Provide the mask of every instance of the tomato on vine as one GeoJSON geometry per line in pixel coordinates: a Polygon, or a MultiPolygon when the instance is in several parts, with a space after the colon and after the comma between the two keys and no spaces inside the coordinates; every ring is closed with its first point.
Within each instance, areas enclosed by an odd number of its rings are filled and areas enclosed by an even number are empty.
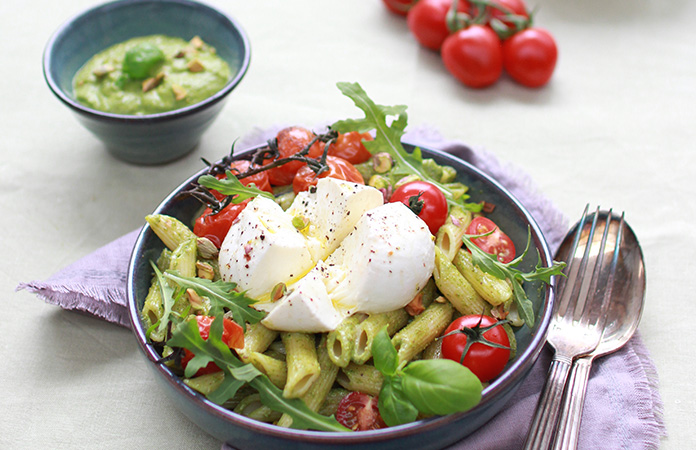
{"type": "Polygon", "coordinates": [[[502,46],[499,38],[491,28],[481,25],[474,24],[456,32],[445,39],[441,49],[443,62],[448,71],[461,82],[467,86],[474,88],[483,88],[491,85],[499,79],[503,70],[502,46]]]}
{"type": "Polygon", "coordinates": [[[426,181],[419,181],[408,182],[401,186],[394,191],[389,201],[392,202],[400,202],[405,204],[427,224],[431,233],[435,235],[446,220],[448,212],[448,207],[446,199],[441,190],[433,184],[426,181]]]}
{"type": "Polygon", "coordinates": [[[242,210],[246,207],[250,200],[248,199],[236,204],[232,203],[228,205],[218,213],[214,214],[211,208],[207,206],[202,214],[198,217],[194,223],[193,231],[196,236],[208,238],[216,247],[220,248],[230,228],[242,210]]]}
{"type": "MultiPolygon", "coordinates": [[[[303,150],[312,140],[316,136],[311,131],[301,127],[290,127],[280,130],[276,137],[277,147],[280,155],[279,158],[284,158],[292,156],[303,150]]],[[[305,163],[301,161],[290,161],[283,165],[268,170],[268,174],[270,182],[273,186],[283,186],[291,184],[296,173],[305,163]]],[[[314,158],[321,156],[324,149],[324,143],[320,141],[316,141],[312,146],[307,156],[314,158]]],[[[268,164],[272,160],[267,160],[263,164],[268,164]]]]}
{"type": "MultiPolygon", "coordinates": [[[[452,32],[448,24],[448,13],[452,6],[452,0],[420,0],[409,12],[407,18],[407,23],[411,32],[418,42],[425,47],[434,50],[439,50],[445,40],[452,32]]],[[[471,7],[467,1],[460,1],[457,10],[460,12],[467,13],[471,7]]]]}
{"type": "Polygon", "coordinates": [[[529,14],[525,2],[522,0],[490,0],[490,4],[489,9],[491,20],[496,19],[502,22],[507,27],[514,31],[516,25],[515,21],[511,20],[510,15],[519,16],[519,18],[529,18],[529,14]]]}
{"type": "Polygon", "coordinates": [[[344,159],[352,164],[359,164],[369,160],[372,155],[364,146],[363,141],[368,141],[373,140],[372,136],[368,133],[361,133],[353,131],[354,132],[343,133],[339,134],[335,141],[329,144],[327,154],[333,156],[339,157],[344,159]]]}
{"type": "Polygon", "coordinates": [[[386,8],[393,13],[404,16],[406,16],[409,11],[418,0],[381,0],[386,8]]]}
{"type": "Polygon", "coordinates": [[[535,27],[530,27],[516,33],[503,42],[503,61],[506,72],[517,82],[528,87],[539,87],[545,85],[550,79],[555,69],[558,53],[556,42],[552,35],[546,30],[535,27]]]}
{"type": "Polygon", "coordinates": [[[483,382],[489,381],[500,374],[508,362],[510,355],[510,341],[507,333],[500,322],[493,317],[482,315],[465,315],[453,321],[445,331],[442,340],[442,357],[458,362],[467,367],[483,382]]]}

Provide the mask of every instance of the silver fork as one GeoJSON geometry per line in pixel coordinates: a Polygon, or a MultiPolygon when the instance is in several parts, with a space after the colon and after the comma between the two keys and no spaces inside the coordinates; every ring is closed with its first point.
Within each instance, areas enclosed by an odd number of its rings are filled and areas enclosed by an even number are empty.
{"type": "MultiPolygon", "coordinates": [[[[572,248],[567,256],[566,278],[561,277],[559,284],[559,301],[555,306],[547,341],[556,350],[549,369],[547,380],[539,400],[532,424],[525,443],[525,449],[546,449],[550,446],[559,416],[563,390],[574,359],[593,351],[599,344],[605,324],[610,295],[605,288],[611,286],[616,269],[616,257],[605,259],[604,255],[609,233],[608,221],[612,217],[611,212],[600,219],[599,207],[591,217],[593,221],[588,225],[588,208],[586,207],[574,235],[568,235],[557,256],[567,247],[567,241],[573,236],[572,248]],[[604,231],[600,242],[596,243],[595,234],[600,227],[602,221],[604,231]],[[575,254],[582,253],[582,258],[575,254]]],[[[619,248],[617,244],[609,248],[619,248]]]]}

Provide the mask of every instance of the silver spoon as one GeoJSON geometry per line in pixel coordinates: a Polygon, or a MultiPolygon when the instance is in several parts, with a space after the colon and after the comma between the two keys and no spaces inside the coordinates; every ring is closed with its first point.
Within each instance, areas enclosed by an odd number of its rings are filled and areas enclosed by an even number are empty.
{"type": "MultiPolygon", "coordinates": [[[[612,299],[607,314],[607,319],[602,339],[596,349],[586,356],[576,359],[572,367],[564,397],[562,411],[553,448],[555,450],[577,448],[583,407],[591,366],[594,359],[611,353],[619,349],[633,336],[642,315],[646,282],[642,250],[634,233],[627,223],[623,222],[623,237],[620,245],[617,272],[611,287],[612,299]]],[[[610,233],[618,233],[619,221],[611,221],[610,233]],[[612,230],[612,225],[618,228],[612,230]]],[[[568,249],[560,248],[559,253],[568,252],[568,249]]]]}

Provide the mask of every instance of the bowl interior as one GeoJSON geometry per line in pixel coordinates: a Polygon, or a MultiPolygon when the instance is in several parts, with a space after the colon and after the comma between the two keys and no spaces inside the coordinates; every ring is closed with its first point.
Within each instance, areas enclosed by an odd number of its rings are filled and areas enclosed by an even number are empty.
{"type": "MultiPolygon", "coordinates": [[[[432,433],[428,439],[440,439],[436,445],[443,446],[469,434],[488,420],[501,409],[530,369],[543,347],[552,309],[552,290],[539,283],[526,283],[525,289],[535,308],[536,320],[533,328],[521,327],[516,332],[518,353],[498,378],[484,389],[481,403],[470,411],[413,423],[387,429],[358,433],[328,433],[283,429],[251,420],[221,408],[188,388],[166,368],[160,366],[157,371],[181,394],[198,398],[197,405],[223,420],[268,438],[286,439],[317,445],[360,445],[375,446],[401,439],[412,439],[427,432],[432,433]],[[454,436],[443,436],[438,427],[448,430],[454,436]]],[[[552,260],[549,249],[536,223],[529,213],[511,194],[495,181],[469,164],[446,153],[422,148],[423,156],[433,158],[439,163],[453,166],[458,171],[458,180],[469,186],[472,200],[493,203],[496,207],[489,217],[504,229],[514,242],[518,252],[525,248],[527,240],[527,229],[531,230],[532,242],[530,254],[518,268],[532,270],[537,261],[534,249],[538,250],[543,265],[550,265],[552,260]]],[[[160,358],[154,348],[146,342],[144,329],[138,316],[151,281],[150,260],[156,259],[164,246],[146,224],[137,240],[132,257],[128,277],[128,305],[134,332],[147,359],[153,362],[160,358]]],[[[185,182],[157,207],[156,212],[174,216],[190,226],[201,206],[195,199],[175,199],[176,193],[187,189],[206,170],[202,170],[185,182]]],[[[240,153],[240,157],[250,154],[253,150],[240,153]]],[[[405,148],[409,151],[414,147],[406,143],[405,148]]],[[[218,438],[224,439],[226,435],[219,433],[218,438]]],[[[205,428],[207,421],[198,422],[205,428]]]]}
{"type": "Polygon", "coordinates": [[[157,34],[163,34],[188,40],[197,35],[215,48],[220,56],[229,64],[233,71],[232,78],[221,92],[228,90],[239,82],[246,71],[251,56],[248,40],[243,30],[232,18],[206,5],[186,0],[122,0],[101,5],[80,14],[63,25],[53,36],[47,45],[44,55],[44,72],[50,87],[62,100],[74,107],[81,107],[73,98],[72,80],[76,72],[95,54],[113,45],[133,37],[157,34]]]}

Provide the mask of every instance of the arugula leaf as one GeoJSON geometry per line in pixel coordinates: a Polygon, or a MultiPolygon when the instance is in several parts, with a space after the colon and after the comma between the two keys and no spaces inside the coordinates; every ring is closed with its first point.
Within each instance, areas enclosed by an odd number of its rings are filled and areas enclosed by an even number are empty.
{"type": "Polygon", "coordinates": [[[449,204],[462,206],[471,211],[479,212],[483,205],[464,202],[470,197],[462,193],[461,189],[443,184],[433,178],[423,166],[421,150],[416,147],[411,154],[406,151],[401,142],[407,124],[408,118],[405,105],[386,106],[377,104],[369,98],[367,94],[358,83],[339,82],[337,85],[341,92],[352,100],[365,114],[364,119],[352,119],[340,120],[331,125],[331,129],[343,133],[351,131],[367,132],[375,130],[375,140],[364,142],[365,147],[373,154],[380,152],[385,152],[390,154],[395,162],[394,173],[405,176],[414,175],[435,185],[442,191],[449,204]]]}
{"type": "Polygon", "coordinates": [[[549,285],[551,276],[562,275],[562,270],[567,265],[563,262],[552,261],[552,267],[542,267],[540,255],[537,250],[537,263],[533,271],[527,273],[515,268],[524,258],[530,249],[531,241],[531,229],[528,228],[527,244],[522,254],[508,263],[503,263],[498,260],[496,255],[486,253],[473,243],[471,239],[487,236],[495,231],[495,229],[480,235],[464,235],[462,239],[465,246],[471,253],[473,263],[485,272],[503,280],[508,279],[511,283],[514,301],[517,307],[519,315],[529,327],[533,327],[535,320],[533,306],[522,286],[522,282],[539,280],[549,285]]]}
{"type": "Polygon", "coordinates": [[[403,369],[399,368],[397,353],[386,331],[386,327],[377,333],[372,344],[372,351],[375,367],[385,376],[379,395],[379,411],[386,425],[393,426],[411,422],[417,418],[418,412],[429,415],[445,415],[470,409],[480,401],[483,387],[479,379],[466,367],[453,361],[443,359],[414,361],[404,365],[403,369]]]}
{"type": "Polygon", "coordinates": [[[210,280],[194,277],[186,277],[181,275],[175,271],[165,271],[164,277],[177,283],[179,286],[192,289],[201,296],[207,297],[211,302],[210,316],[217,316],[223,314],[223,308],[229,309],[232,313],[234,320],[244,328],[246,322],[255,323],[259,322],[265,316],[264,312],[255,310],[249,306],[258,301],[243,294],[233,291],[237,284],[219,280],[214,282],[210,280]]]}
{"type": "Polygon", "coordinates": [[[248,384],[259,392],[261,400],[265,405],[277,411],[287,414],[293,419],[292,426],[299,429],[311,429],[323,431],[345,432],[351,430],[342,426],[332,417],[323,416],[309,409],[301,399],[284,399],[282,390],[278,388],[262,373],[252,365],[242,363],[222,341],[222,316],[217,316],[212,323],[208,339],[204,341],[200,335],[196,321],[191,320],[180,323],[172,332],[172,337],[167,341],[167,345],[174,347],[186,348],[196,355],[189,362],[187,366],[185,376],[192,376],[197,369],[188,369],[195,363],[194,367],[200,367],[211,361],[221,368],[225,377],[221,386],[208,396],[211,401],[221,404],[234,396],[240,387],[248,384]]]}
{"type": "Polygon", "coordinates": [[[274,200],[273,194],[259,189],[254,186],[245,186],[230,170],[226,170],[226,179],[218,179],[214,176],[210,175],[203,175],[198,179],[198,183],[206,188],[215,190],[226,196],[232,196],[231,202],[237,204],[247,199],[256,197],[260,195],[274,200]]]}
{"type": "Polygon", "coordinates": [[[153,267],[162,299],[163,309],[163,313],[156,331],[159,333],[163,333],[171,319],[170,318],[174,301],[173,295],[174,291],[164,279],[162,273],[154,262],[150,261],[151,266],[153,267]]]}
{"type": "Polygon", "coordinates": [[[478,377],[468,368],[454,361],[447,359],[413,361],[404,368],[403,389],[410,400],[421,413],[429,415],[444,415],[467,410],[477,405],[480,401],[483,387],[478,377]]]}

